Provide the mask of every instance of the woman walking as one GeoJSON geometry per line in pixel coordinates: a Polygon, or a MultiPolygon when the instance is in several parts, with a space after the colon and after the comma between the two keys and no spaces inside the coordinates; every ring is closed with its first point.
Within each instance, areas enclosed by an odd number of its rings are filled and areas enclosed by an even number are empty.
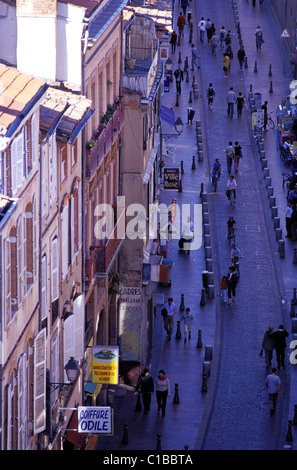
{"type": "Polygon", "coordinates": [[[156,396],[158,407],[158,413],[161,409],[162,413],[163,418],[165,415],[167,397],[170,396],[170,383],[168,378],[163,369],[161,369],[156,379],[156,396]]]}

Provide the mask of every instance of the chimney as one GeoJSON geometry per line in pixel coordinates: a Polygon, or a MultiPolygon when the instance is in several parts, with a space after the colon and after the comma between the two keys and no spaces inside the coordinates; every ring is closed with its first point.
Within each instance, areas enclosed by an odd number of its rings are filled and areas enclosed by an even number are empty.
{"type": "Polygon", "coordinates": [[[16,0],[17,30],[17,67],[21,72],[26,73],[50,82],[56,80],[56,32],[57,10],[57,0],[16,0]]]}

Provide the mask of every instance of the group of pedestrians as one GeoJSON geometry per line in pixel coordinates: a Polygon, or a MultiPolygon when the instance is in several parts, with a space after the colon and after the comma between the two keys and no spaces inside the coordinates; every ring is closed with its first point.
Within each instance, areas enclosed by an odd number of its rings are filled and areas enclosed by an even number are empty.
{"type": "Polygon", "coordinates": [[[240,160],[243,156],[242,148],[238,141],[235,141],[234,146],[232,142],[233,141],[229,141],[228,145],[224,151],[226,155],[227,167],[228,174],[230,174],[232,170],[232,166],[234,163],[234,170],[236,174],[238,173],[240,160]]]}
{"type": "Polygon", "coordinates": [[[143,373],[139,376],[136,387],[136,393],[140,393],[142,397],[143,404],[144,410],[144,414],[147,414],[150,409],[152,395],[156,388],[156,394],[157,406],[158,414],[161,410],[163,418],[165,415],[166,405],[167,401],[167,397],[170,396],[170,383],[169,379],[164,370],[165,369],[160,369],[154,383],[153,377],[151,375],[148,368],[144,368],[143,373]]]}
{"type": "MultiPolygon", "coordinates": [[[[167,334],[167,340],[171,342],[171,339],[174,327],[174,317],[177,312],[177,308],[174,302],[173,303],[173,298],[170,297],[165,303],[161,310],[162,317],[163,315],[164,328],[167,334]]],[[[184,343],[191,339],[191,330],[194,325],[194,317],[189,307],[187,307],[180,321],[180,322],[184,322],[184,343]]]]}
{"type": "Polygon", "coordinates": [[[266,368],[268,369],[272,366],[273,352],[274,348],[276,353],[277,368],[272,367],[271,373],[267,375],[265,383],[268,391],[270,410],[270,415],[273,416],[276,410],[277,399],[280,394],[281,386],[281,380],[277,373],[277,369],[285,368],[285,361],[286,339],[288,337],[288,333],[282,323],[274,333],[274,326],[269,326],[263,337],[261,349],[259,355],[262,356],[264,352],[266,368]]]}

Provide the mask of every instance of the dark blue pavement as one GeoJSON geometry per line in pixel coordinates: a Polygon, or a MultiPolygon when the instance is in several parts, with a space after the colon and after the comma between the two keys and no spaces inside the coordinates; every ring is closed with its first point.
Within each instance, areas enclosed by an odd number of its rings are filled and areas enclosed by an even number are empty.
{"type": "MultiPolygon", "coordinates": [[[[191,9],[194,16],[194,40],[201,56],[201,68],[199,75],[195,70],[195,79],[199,86],[199,98],[189,102],[193,73],[189,72],[189,82],[184,81],[178,108],[176,104],[175,83],[171,84],[170,92],[162,95],[162,104],[174,109],[176,117],[180,116],[185,124],[183,134],[177,138],[165,138],[167,154],[166,167],[179,167],[182,160],[184,165],[182,192],[161,190],[160,201],[169,205],[174,198],[178,205],[200,203],[201,183],[208,192],[209,204],[217,216],[213,229],[213,257],[215,280],[215,299],[206,299],[206,305],[201,307],[202,272],[206,267],[204,246],[188,255],[178,252],[177,239],[168,243],[168,257],[174,261],[171,288],[158,288],[152,356],[150,369],[154,378],[160,368],[165,369],[171,384],[171,395],[168,399],[165,418],[159,416],[154,395],[150,412],[144,416],[143,411],[135,411],[136,399],[133,388],[121,385],[115,390],[113,402],[114,412],[114,436],[98,438],[96,450],[156,450],[157,434],[161,436],[162,450],[205,449],[265,449],[269,431],[280,448],[287,445],[294,449],[296,444],[286,441],[284,423],[293,417],[297,386],[297,371],[288,361],[286,371],[282,371],[282,417],[278,417],[279,429],[271,429],[267,395],[264,384],[266,372],[263,360],[258,357],[264,331],[271,322],[277,327],[278,322],[284,321],[290,334],[288,344],[292,340],[291,321],[288,311],[293,290],[296,286],[296,266],[292,262],[296,243],[285,241],[285,259],[279,259],[278,247],[265,193],[264,180],[257,157],[257,147],[251,140],[251,117],[249,107],[245,110],[241,121],[227,122],[225,94],[232,84],[236,91],[243,91],[246,98],[251,84],[254,92],[258,92],[269,101],[269,110],[274,111],[288,93],[290,76],[283,73],[283,44],[266,0],[262,9],[258,5],[254,9],[248,0],[237,0],[243,42],[248,58],[248,67],[241,72],[234,57],[230,78],[224,80],[220,56],[211,57],[209,45],[199,45],[196,25],[201,16],[210,17],[218,29],[223,23],[233,34],[234,53],[238,48],[231,2],[223,1],[229,6],[211,10],[208,2],[202,0],[197,4],[191,0],[191,9]],[[252,283],[254,272],[263,280],[263,288],[256,291],[240,288],[238,297],[242,307],[231,306],[229,312],[221,300],[218,281],[228,265],[229,254],[225,238],[225,222],[230,212],[223,192],[227,178],[223,150],[230,137],[245,143],[244,158],[240,164],[237,214],[246,214],[246,223],[242,219],[239,240],[245,248],[247,256],[243,264],[243,273],[252,283]],[[162,303],[171,295],[179,308],[182,293],[186,307],[190,307],[195,319],[191,342],[184,344],[183,339],[175,339],[176,323],[172,340],[168,344],[160,312],[162,303]],[[215,156],[220,156],[226,172],[219,184],[219,195],[213,195],[208,187],[208,170],[215,156]],[[230,379],[224,392],[239,402],[235,405],[225,401],[213,412],[213,402],[218,403],[217,387],[225,367],[230,379]],[[214,351],[210,366],[211,374],[207,381],[208,389],[206,393],[201,392],[203,363],[205,359],[205,346],[212,346],[214,351]],[[221,364],[219,350],[223,342],[226,349],[235,347],[234,330],[237,334],[238,352],[230,364],[221,364]],[[205,144],[203,161],[198,161],[195,122],[201,120],[205,144]],[[212,80],[217,90],[213,115],[209,115],[205,98],[206,87],[212,80]],[[257,53],[254,40],[254,31],[258,23],[263,28],[265,42],[261,53],[257,53]],[[259,206],[265,214],[265,231],[258,223],[252,224],[252,215],[259,206]],[[250,397],[238,397],[238,391],[244,390],[247,377],[257,384],[256,390],[251,390],[250,397]],[[244,303],[253,313],[246,322],[253,333],[250,338],[245,332],[244,303]],[[219,418],[222,411],[230,415],[233,425],[221,423],[219,418]],[[188,106],[196,111],[192,126],[187,124],[188,106]],[[129,443],[122,444],[124,422],[128,424],[129,443]],[[180,404],[173,404],[174,386],[178,383],[180,404]],[[196,348],[199,328],[202,332],[203,348],[196,348]],[[271,78],[267,74],[271,63],[272,67],[273,94],[269,92],[271,78]],[[248,179],[252,170],[256,176],[252,187],[248,179]],[[250,417],[259,416],[259,423],[248,423],[250,417]],[[270,275],[273,280],[274,292],[269,291],[270,275]],[[269,246],[269,252],[263,249],[263,239],[269,246]],[[231,325],[230,337],[226,333],[226,325],[231,325]],[[229,441],[228,447],[222,436],[225,432],[229,441]],[[192,169],[192,157],[195,156],[196,169],[192,169]],[[246,344],[240,354],[242,337],[246,344]],[[242,444],[244,439],[250,439],[246,446],[242,444]],[[258,72],[253,72],[256,59],[258,72]],[[250,369],[250,375],[245,374],[245,368],[250,369]],[[262,309],[263,303],[267,302],[267,308],[262,309]],[[252,355],[247,357],[246,350],[252,355]],[[268,235],[272,239],[266,242],[268,235]]],[[[279,159],[275,131],[268,131],[264,138],[264,145],[284,238],[286,197],[282,184],[283,163],[279,159]]],[[[178,66],[179,51],[184,62],[186,56],[190,59],[189,28],[187,24],[181,44],[171,56],[174,63],[173,70],[178,66]]],[[[181,6],[175,5],[175,24],[181,6]]]]}

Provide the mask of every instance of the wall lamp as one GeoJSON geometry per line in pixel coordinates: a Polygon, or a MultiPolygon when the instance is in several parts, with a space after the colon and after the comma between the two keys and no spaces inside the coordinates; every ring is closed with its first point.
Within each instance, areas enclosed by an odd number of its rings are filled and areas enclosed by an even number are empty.
{"type": "Polygon", "coordinates": [[[80,368],[77,361],[73,358],[75,357],[70,357],[69,361],[68,362],[65,366],[64,368],[69,382],[65,383],[50,383],[48,384],[50,389],[50,391],[58,390],[59,389],[60,391],[65,390],[69,390],[72,386],[73,384],[76,380],[79,374],[80,368]]]}

